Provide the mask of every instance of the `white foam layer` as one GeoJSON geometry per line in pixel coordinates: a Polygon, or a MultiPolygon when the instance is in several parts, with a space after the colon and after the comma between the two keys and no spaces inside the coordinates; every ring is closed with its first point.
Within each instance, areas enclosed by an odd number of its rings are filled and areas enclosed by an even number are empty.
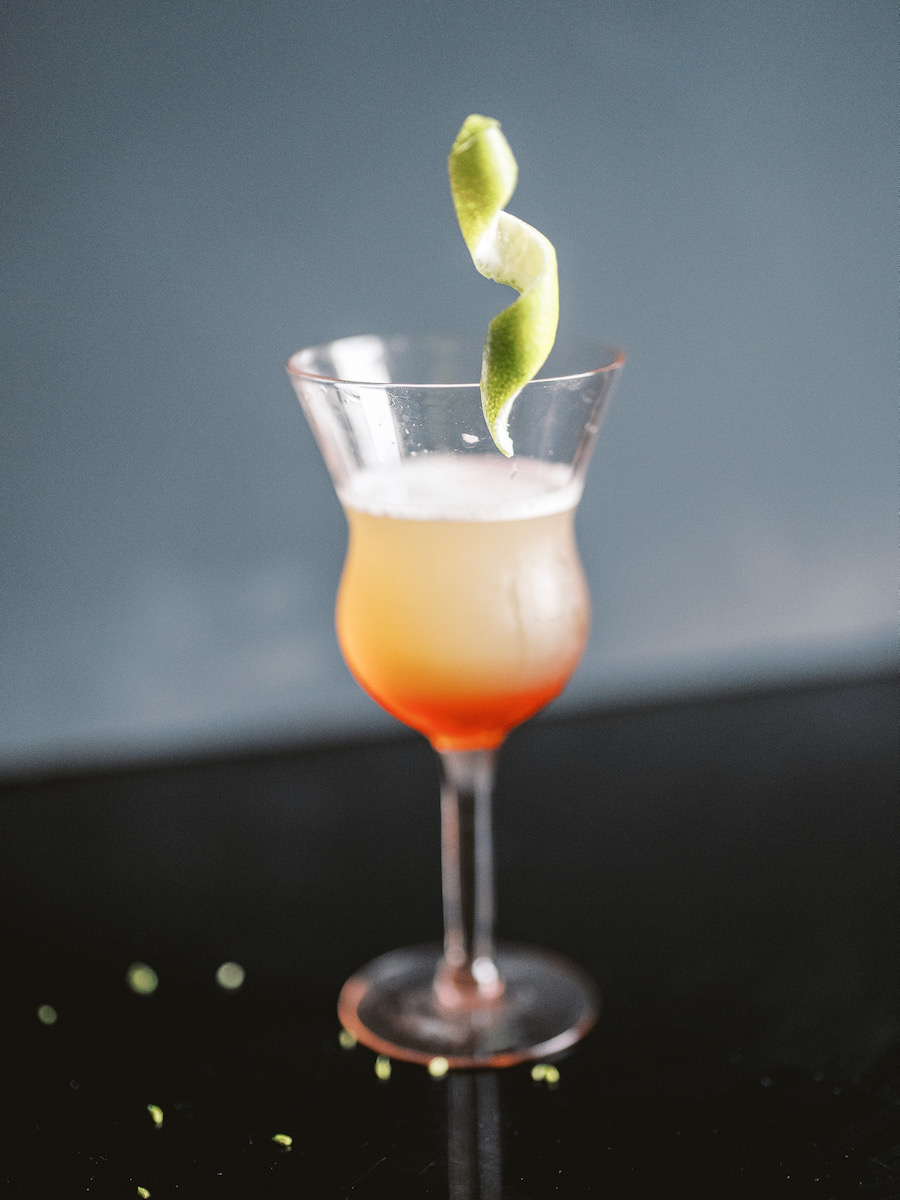
{"type": "Polygon", "coordinates": [[[570,466],[517,457],[508,460],[491,454],[449,455],[424,455],[407,461],[396,469],[359,471],[340,491],[341,502],[347,507],[371,514],[411,520],[483,521],[518,520],[554,514],[573,508],[579,501],[582,489],[582,479],[573,478],[570,466]]]}

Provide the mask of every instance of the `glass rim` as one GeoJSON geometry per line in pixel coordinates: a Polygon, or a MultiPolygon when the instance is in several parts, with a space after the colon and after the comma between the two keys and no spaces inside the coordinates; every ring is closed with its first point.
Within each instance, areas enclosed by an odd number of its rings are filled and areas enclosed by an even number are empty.
{"type": "MultiPolygon", "coordinates": [[[[397,334],[388,336],[376,335],[352,335],[303,348],[290,356],[286,368],[288,374],[296,378],[371,388],[413,388],[417,390],[480,389],[480,381],[452,383],[420,383],[413,380],[402,380],[380,381],[350,378],[327,374],[301,366],[298,361],[301,357],[324,351],[335,344],[354,340],[358,337],[372,336],[385,343],[402,339],[406,340],[436,338],[459,342],[470,340],[458,335],[397,334]]],[[[552,383],[583,379],[612,372],[624,366],[626,359],[625,352],[617,347],[594,341],[594,349],[606,352],[611,360],[604,365],[586,370],[547,375],[537,374],[522,390],[538,383],[552,383]]],[[[591,339],[572,338],[577,342],[587,342],[591,339]]],[[[561,339],[563,346],[567,339],[561,339]]]]}

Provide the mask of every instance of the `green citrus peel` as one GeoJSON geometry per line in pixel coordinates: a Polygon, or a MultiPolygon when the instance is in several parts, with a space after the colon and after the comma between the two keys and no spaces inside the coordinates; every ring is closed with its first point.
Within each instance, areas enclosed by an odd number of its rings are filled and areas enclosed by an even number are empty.
{"type": "Polygon", "coordinates": [[[467,117],[450,151],[449,168],[451,191],[460,228],[477,270],[489,279],[512,287],[520,293],[519,298],[490,322],[483,353],[481,384],[482,404],[488,428],[497,447],[508,457],[514,453],[508,429],[509,415],[517,395],[542,367],[554,343],[559,319],[557,254],[545,235],[503,210],[516,186],[518,170],[515,159],[497,120],[474,114],[467,117]]]}

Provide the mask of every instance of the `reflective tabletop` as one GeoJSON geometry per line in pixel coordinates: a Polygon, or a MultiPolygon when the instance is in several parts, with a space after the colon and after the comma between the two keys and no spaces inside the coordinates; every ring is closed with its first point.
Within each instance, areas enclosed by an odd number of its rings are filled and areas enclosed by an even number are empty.
{"type": "Polygon", "coordinates": [[[876,680],[538,720],[512,736],[502,756],[496,822],[500,934],[559,950],[587,967],[604,994],[601,1020],[583,1043],[546,1063],[433,1077],[422,1067],[384,1060],[342,1035],[333,1006],[343,978],[377,952],[434,939],[441,929],[436,768],[429,747],[414,737],[8,780],[0,790],[0,886],[3,958],[0,1195],[14,1197],[242,1196],[518,1198],[569,1197],[900,1197],[900,893],[895,684],[876,680]],[[158,985],[143,995],[128,986],[129,967],[150,966],[158,985]]]}

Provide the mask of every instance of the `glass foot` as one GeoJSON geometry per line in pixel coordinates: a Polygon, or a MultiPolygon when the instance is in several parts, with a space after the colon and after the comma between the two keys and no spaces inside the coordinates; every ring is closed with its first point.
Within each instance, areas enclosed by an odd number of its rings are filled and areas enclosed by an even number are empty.
{"type": "Polygon", "coordinates": [[[463,1011],[446,1009],[438,1001],[433,986],[443,949],[437,945],[395,950],[369,963],[347,981],[339,996],[338,1015],[344,1027],[372,1050],[397,1059],[426,1064],[436,1056],[446,1057],[451,1068],[501,1067],[549,1056],[575,1043],[590,1030],[600,1013],[600,995],[590,978],[566,959],[536,948],[501,943],[495,958],[505,987],[500,998],[463,1011]]]}

